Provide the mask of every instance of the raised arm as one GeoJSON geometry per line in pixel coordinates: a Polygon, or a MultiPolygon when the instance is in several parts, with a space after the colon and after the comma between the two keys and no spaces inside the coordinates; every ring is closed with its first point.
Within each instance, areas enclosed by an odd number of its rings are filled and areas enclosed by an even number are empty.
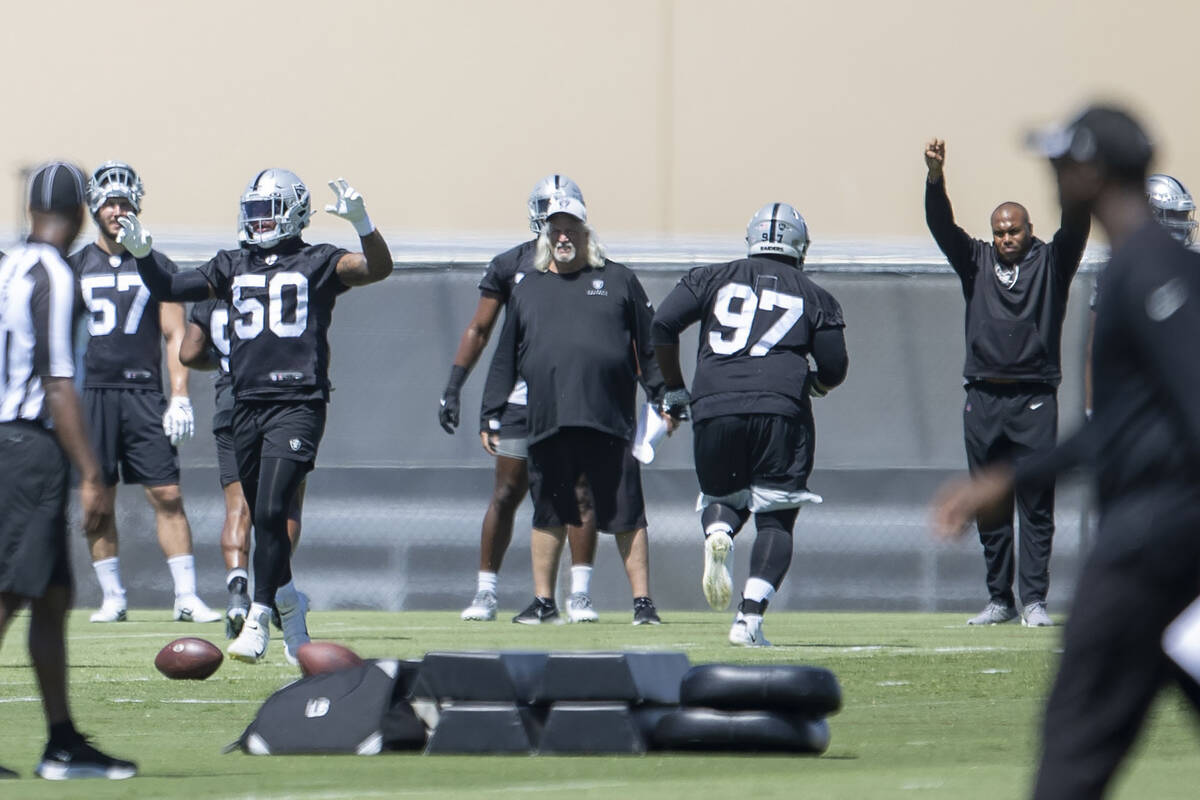
{"type": "Polygon", "coordinates": [[[1055,234],[1051,243],[1055,258],[1056,269],[1061,280],[1065,283],[1072,279],[1079,267],[1085,250],[1090,230],[1091,217],[1089,213],[1071,215],[1064,207],[1059,229],[1055,234]]]}
{"type": "Polygon", "coordinates": [[[361,286],[380,281],[390,275],[393,269],[393,260],[387,244],[366,213],[364,200],[359,192],[349,185],[343,177],[328,183],[335,194],[335,202],[324,207],[327,212],[344,219],[353,225],[361,240],[362,253],[348,253],[340,258],[336,267],[338,277],[346,286],[361,286]]]}
{"type": "Polygon", "coordinates": [[[975,270],[973,259],[974,240],[955,222],[951,205],[946,191],[944,178],[945,140],[933,139],[925,147],[925,161],[927,168],[927,178],[925,184],[925,208],[927,225],[938,246],[946,256],[949,263],[963,281],[973,279],[975,270]]]}
{"type": "Polygon", "coordinates": [[[136,215],[130,213],[118,219],[121,229],[116,239],[135,258],[140,277],[154,299],[163,302],[201,301],[214,296],[212,287],[201,272],[193,270],[172,273],[154,258],[151,251],[153,239],[149,231],[142,226],[136,215]]]}

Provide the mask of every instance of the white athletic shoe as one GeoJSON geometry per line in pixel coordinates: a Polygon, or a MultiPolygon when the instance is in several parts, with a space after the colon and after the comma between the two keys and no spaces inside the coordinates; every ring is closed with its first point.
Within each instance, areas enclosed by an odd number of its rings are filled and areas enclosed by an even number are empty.
{"type": "Polygon", "coordinates": [[[992,601],[991,600],[979,614],[967,620],[967,625],[972,626],[1002,624],[1018,618],[1018,613],[1014,607],[992,601]]]}
{"type": "Polygon", "coordinates": [[[127,610],[125,604],[121,601],[111,600],[105,599],[99,609],[90,616],[90,621],[94,623],[105,623],[127,621],[127,610]]]}
{"type": "Polygon", "coordinates": [[[739,612],[729,633],[729,640],[731,644],[747,647],[771,647],[771,643],[765,638],[762,629],[763,617],[756,615],[744,615],[739,612]]]}
{"type": "Polygon", "coordinates": [[[176,597],[174,606],[173,619],[177,621],[204,623],[218,622],[224,618],[222,614],[210,608],[195,594],[188,596],[176,597]]]}
{"type": "Polygon", "coordinates": [[[714,610],[725,610],[729,605],[732,595],[732,577],[731,573],[733,549],[733,542],[730,536],[722,531],[717,531],[707,536],[704,543],[705,557],[702,587],[707,601],[714,610]]]}
{"type": "Polygon", "coordinates": [[[283,632],[285,657],[289,664],[295,666],[299,664],[296,654],[300,646],[310,641],[309,635],[306,623],[306,615],[309,605],[307,595],[302,592],[298,592],[298,604],[292,609],[280,612],[281,626],[283,632]]]}
{"type": "Polygon", "coordinates": [[[1054,623],[1047,613],[1045,602],[1036,602],[1024,606],[1022,617],[1022,625],[1026,627],[1053,627],[1054,623]]]}
{"type": "Polygon", "coordinates": [[[248,663],[257,663],[266,653],[270,635],[270,612],[255,614],[248,614],[239,635],[229,646],[226,652],[231,658],[248,663]]]}
{"type": "Polygon", "coordinates": [[[475,595],[471,604],[461,614],[461,620],[466,621],[494,621],[497,615],[498,605],[498,600],[495,592],[488,590],[480,590],[475,595]]]}
{"type": "Polygon", "coordinates": [[[576,592],[569,595],[566,605],[568,622],[575,623],[594,622],[598,620],[598,614],[593,607],[589,594],[582,592],[576,592]]]}

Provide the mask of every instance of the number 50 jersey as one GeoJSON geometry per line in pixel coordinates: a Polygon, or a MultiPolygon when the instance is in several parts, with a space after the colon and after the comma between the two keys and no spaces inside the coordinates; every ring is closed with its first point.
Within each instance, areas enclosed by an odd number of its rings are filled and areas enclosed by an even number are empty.
{"type": "Polygon", "coordinates": [[[807,408],[806,380],[814,333],[821,329],[845,327],[840,304],[789,260],[778,260],[769,256],[755,256],[726,263],[695,268],[685,275],[662,303],[654,318],[653,344],[676,344],[682,330],[698,320],[701,325],[696,369],[691,390],[693,420],[700,420],[722,415],[752,413],[794,415],[807,408]]]}
{"type": "Polygon", "coordinates": [[[240,400],[328,401],[329,393],[327,333],[336,297],[349,289],[336,275],[337,262],[347,251],[329,244],[313,245],[291,238],[270,249],[249,248],[222,251],[199,269],[213,288],[216,296],[229,302],[229,363],[235,397],[240,400]]]}

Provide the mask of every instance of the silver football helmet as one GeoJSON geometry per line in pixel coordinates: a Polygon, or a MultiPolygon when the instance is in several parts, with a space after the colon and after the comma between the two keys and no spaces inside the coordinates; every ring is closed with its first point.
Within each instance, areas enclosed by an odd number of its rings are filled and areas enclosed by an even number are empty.
{"type": "Polygon", "coordinates": [[[535,186],[529,196],[528,207],[531,231],[539,235],[544,231],[547,217],[547,212],[551,199],[557,196],[564,195],[577,199],[581,203],[585,203],[582,193],[578,185],[568,177],[560,174],[551,174],[540,180],[535,186]]]}
{"type": "Polygon", "coordinates": [[[239,241],[269,249],[285,239],[299,236],[310,220],[312,213],[309,190],[297,175],[287,170],[276,168],[260,171],[248,184],[241,197],[239,208],[239,241]],[[268,228],[267,223],[275,223],[268,228]]]}
{"type": "Polygon", "coordinates": [[[1185,244],[1190,244],[1194,238],[1198,222],[1193,218],[1196,206],[1192,196],[1179,180],[1166,174],[1156,173],[1147,177],[1145,187],[1147,196],[1153,215],[1159,223],[1166,227],[1173,237],[1185,244]]]}
{"type": "Polygon", "coordinates": [[[88,182],[87,189],[88,210],[94,215],[107,200],[113,197],[120,197],[129,201],[135,213],[140,213],[140,202],[145,193],[142,181],[132,167],[121,161],[106,161],[94,171],[88,182]]]}
{"type": "Polygon", "coordinates": [[[769,203],[754,214],[747,227],[746,239],[749,255],[764,254],[779,254],[795,258],[802,265],[810,242],[806,222],[795,208],[785,203],[769,203]]]}

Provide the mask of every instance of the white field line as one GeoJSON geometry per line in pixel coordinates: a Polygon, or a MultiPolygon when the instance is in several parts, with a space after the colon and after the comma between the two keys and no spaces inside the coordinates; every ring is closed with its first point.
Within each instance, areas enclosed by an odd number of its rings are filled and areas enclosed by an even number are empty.
{"type": "Polygon", "coordinates": [[[0,703],[34,702],[40,702],[41,698],[28,696],[29,697],[22,697],[0,698],[0,703]]]}
{"type": "MultiPolygon", "coordinates": [[[[230,795],[218,800],[341,800],[347,798],[440,797],[446,793],[445,787],[422,787],[397,790],[318,791],[309,793],[253,794],[230,795]]],[[[632,784],[625,782],[574,782],[510,785],[498,785],[485,789],[476,789],[474,792],[482,796],[517,792],[532,793],[587,791],[598,789],[618,789],[628,787],[632,784]]]]}

